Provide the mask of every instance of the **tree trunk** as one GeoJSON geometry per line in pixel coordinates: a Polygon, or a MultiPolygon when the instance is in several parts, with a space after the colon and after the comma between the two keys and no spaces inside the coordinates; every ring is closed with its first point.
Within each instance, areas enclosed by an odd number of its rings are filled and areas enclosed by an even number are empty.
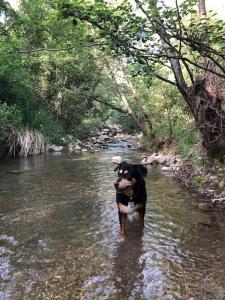
{"type": "Polygon", "coordinates": [[[205,18],[207,14],[206,11],[206,7],[205,0],[199,0],[198,2],[199,16],[201,18],[205,18]]]}
{"type": "MultiPolygon", "coordinates": [[[[138,107],[139,112],[142,113],[144,125],[146,122],[147,128],[148,126],[149,133],[146,132],[147,137],[148,135],[151,139],[155,139],[155,135],[152,122],[150,117],[149,112],[147,113],[144,108],[143,105],[140,95],[138,95],[137,91],[132,83],[129,78],[124,67],[123,62],[118,59],[119,64],[123,73],[130,91],[132,93],[133,97],[134,100],[138,107]]],[[[146,131],[146,129],[144,130],[146,131]]]]}
{"type": "Polygon", "coordinates": [[[110,75],[115,85],[116,90],[128,112],[128,113],[131,117],[133,119],[134,123],[139,130],[140,130],[146,137],[147,133],[141,121],[140,121],[131,107],[125,95],[120,87],[120,85],[117,81],[117,79],[114,73],[111,69],[109,62],[105,59],[104,60],[105,64],[110,75]]]}
{"type": "MultiPolygon", "coordinates": [[[[162,41],[162,45],[165,50],[170,62],[178,88],[186,101],[194,117],[198,129],[202,135],[203,140],[203,144],[207,151],[208,156],[212,158],[217,158],[222,160],[225,153],[225,112],[223,109],[223,103],[225,103],[225,99],[223,99],[222,93],[219,92],[219,82],[216,76],[209,72],[199,78],[197,77],[192,87],[188,88],[184,78],[179,59],[174,59],[176,53],[171,49],[170,42],[167,37],[167,34],[162,30],[158,33],[162,41]]],[[[200,18],[206,17],[206,11],[205,0],[199,0],[199,14],[200,18]]],[[[160,22],[159,13],[156,17],[158,18],[158,22],[160,22]]]]}
{"type": "Polygon", "coordinates": [[[191,108],[197,127],[202,135],[203,140],[203,144],[207,151],[208,156],[212,158],[217,158],[222,161],[225,154],[225,112],[223,109],[223,105],[225,102],[225,100],[219,90],[218,83],[214,75],[210,74],[206,78],[197,80],[193,87],[190,88],[188,98],[186,99],[188,103],[191,108]]]}

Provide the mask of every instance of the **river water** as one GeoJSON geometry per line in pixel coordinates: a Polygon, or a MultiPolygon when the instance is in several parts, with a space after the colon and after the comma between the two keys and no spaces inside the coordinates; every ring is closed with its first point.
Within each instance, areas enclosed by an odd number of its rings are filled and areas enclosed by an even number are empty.
{"type": "MultiPolygon", "coordinates": [[[[189,299],[225,299],[225,221],[223,212],[201,213],[198,208],[199,199],[194,195],[182,189],[173,179],[162,174],[159,168],[150,168],[146,182],[148,197],[144,234],[130,217],[127,239],[121,243],[117,242],[119,227],[113,182],[116,178],[111,160],[116,151],[112,149],[93,154],[73,155],[66,154],[58,155],[44,155],[26,159],[1,162],[0,178],[0,299],[111,299],[189,299]]],[[[135,161],[136,153],[126,152],[123,157],[135,161]]]]}

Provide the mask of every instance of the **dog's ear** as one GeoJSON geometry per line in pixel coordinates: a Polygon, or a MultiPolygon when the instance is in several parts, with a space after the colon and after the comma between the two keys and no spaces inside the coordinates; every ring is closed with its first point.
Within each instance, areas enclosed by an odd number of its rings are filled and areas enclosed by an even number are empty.
{"type": "MultiPolygon", "coordinates": [[[[117,167],[113,170],[116,171],[120,168],[129,163],[125,162],[127,161],[123,161],[119,163],[117,163],[117,167]]],[[[114,163],[115,163],[115,162],[114,161],[114,163]]]]}
{"type": "Polygon", "coordinates": [[[138,171],[141,175],[142,177],[146,177],[148,173],[148,171],[146,167],[141,164],[137,164],[136,166],[137,166],[138,171]]]}
{"type": "Polygon", "coordinates": [[[119,169],[119,165],[121,164],[118,164],[114,170],[114,172],[118,170],[119,169]]]}

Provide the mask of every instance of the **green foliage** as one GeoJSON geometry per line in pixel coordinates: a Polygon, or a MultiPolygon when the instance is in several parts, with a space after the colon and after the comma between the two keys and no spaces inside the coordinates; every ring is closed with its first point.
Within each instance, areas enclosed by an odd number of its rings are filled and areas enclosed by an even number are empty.
{"type": "Polygon", "coordinates": [[[20,110],[14,105],[10,106],[5,103],[0,103],[0,123],[2,127],[4,123],[8,123],[15,127],[17,129],[22,127],[22,115],[20,110]]]}
{"type": "Polygon", "coordinates": [[[184,78],[188,86],[192,84],[193,78],[202,74],[202,69],[192,63],[204,64],[205,58],[215,60],[220,72],[225,65],[220,64],[224,46],[224,22],[217,20],[210,15],[203,23],[197,16],[195,0],[185,0],[179,6],[179,10],[167,7],[159,1],[142,1],[144,10],[140,15],[128,1],[104,1],[28,0],[21,0],[19,12],[14,12],[6,2],[2,1],[0,11],[5,17],[5,21],[0,23],[0,29],[2,36],[0,43],[0,99],[6,103],[0,104],[0,123],[6,127],[11,126],[20,129],[28,128],[39,131],[54,143],[64,143],[66,134],[71,134],[83,139],[107,120],[121,124],[126,132],[132,133],[136,128],[130,116],[112,109],[112,107],[125,110],[121,97],[107,69],[104,57],[106,56],[115,75],[121,75],[116,57],[120,56],[127,73],[118,85],[146,131],[145,146],[152,147],[156,141],[172,137],[177,141],[181,153],[186,156],[200,139],[189,110],[182,100],[181,89],[167,83],[177,83],[170,62],[167,49],[163,47],[162,33],[174,55],[179,57],[184,78]],[[156,78],[163,78],[166,83],[156,78]]]}
{"type": "Polygon", "coordinates": [[[99,128],[102,122],[100,118],[94,118],[88,117],[90,118],[83,119],[81,123],[77,125],[74,126],[70,133],[75,136],[79,138],[79,139],[83,139],[98,131],[99,128]]]}
{"type": "Polygon", "coordinates": [[[201,142],[201,138],[200,135],[196,129],[193,122],[190,119],[185,121],[184,119],[177,123],[174,129],[174,136],[177,142],[178,146],[179,152],[185,157],[192,152],[193,147],[200,142],[201,142]]]}
{"type": "Polygon", "coordinates": [[[197,188],[202,186],[206,181],[204,177],[199,175],[195,176],[194,176],[191,181],[191,184],[193,188],[197,188]]]}
{"type": "Polygon", "coordinates": [[[134,122],[130,116],[128,115],[123,115],[125,116],[120,116],[117,121],[122,126],[122,130],[127,133],[130,134],[134,133],[138,130],[137,129],[134,123],[134,122]]]}
{"type": "Polygon", "coordinates": [[[47,111],[42,110],[38,110],[40,111],[37,111],[33,114],[29,124],[31,128],[35,129],[39,131],[53,143],[57,143],[62,144],[62,139],[65,134],[65,130],[64,130],[62,122],[61,122],[55,118],[52,114],[47,111]]]}

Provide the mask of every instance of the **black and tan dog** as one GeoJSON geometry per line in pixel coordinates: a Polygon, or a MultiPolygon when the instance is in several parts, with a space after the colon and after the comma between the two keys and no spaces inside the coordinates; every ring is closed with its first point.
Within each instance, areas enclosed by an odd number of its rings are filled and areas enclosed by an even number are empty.
{"type": "Polygon", "coordinates": [[[126,233],[126,222],[127,214],[131,214],[131,213],[135,212],[137,221],[139,221],[141,229],[145,228],[144,227],[144,219],[146,206],[147,196],[145,184],[145,179],[144,179],[147,175],[147,168],[140,164],[132,164],[124,161],[119,163],[114,171],[118,171],[118,179],[115,184],[116,192],[116,200],[118,207],[118,211],[120,226],[120,240],[124,240],[126,233]],[[134,203],[134,207],[132,210],[128,205],[129,201],[134,203]]]}

